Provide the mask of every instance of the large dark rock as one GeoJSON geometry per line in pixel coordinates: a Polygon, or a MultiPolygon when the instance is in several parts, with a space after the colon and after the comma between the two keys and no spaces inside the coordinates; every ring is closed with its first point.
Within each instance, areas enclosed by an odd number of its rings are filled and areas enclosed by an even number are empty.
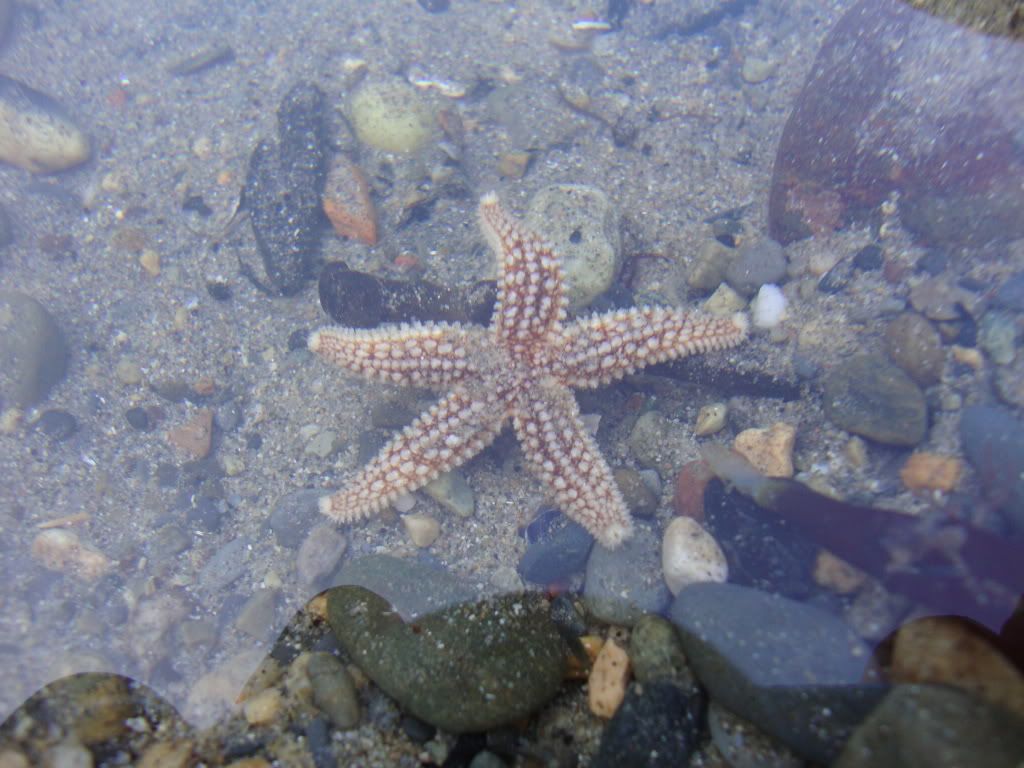
{"type": "Polygon", "coordinates": [[[50,313],[34,298],[18,292],[0,292],[0,407],[28,407],[41,401],[66,373],[69,355],[68,347],[61,329],[50,313]]]}
{"type": "Polygon", "coordinates": [[[322,215],[320,205],[326,174],[326,158],[327,146],[324,123],[324,94],[308,82],[293,87],[283,99],[278,110],[278,141],[261,141],[251,154],[244,192],[244,206],[248,210],[269,287],[263,285],[243,263],[243,270],[257,285],[282,295],[293,294],[302,288],[313,275],[320,248],[322,215]]]}
{"type": "Polygon", "coordinates": [[[704,705],[703,695],[697,693],[685,694],[675,685],[666,681],[631,684],[621,705],[605,728],[598,753],[592,764],[595,768],[670,768],[686,765],[699,742],[698,724],[704,705]]]}
{"type": "Polygon", "coordinates": [[[780,138],[769,199],[769,224],[772,237],[783,243],[841,228],[851,221],[863,219],[893,192],[899,193],[899,220],[925,240],[937,245],[979,247],[995,240],[1007,241],[1024,236],[1024,188],[1018,182],[1024,172],[1024,143],[1020,142],[1019,127],[1024,121],[1024,46],[1006,39],[984,36],[914,9],[899,0],[860,0],[842,17],[825,40],[780,138]]]}
{"type": "Polygon", "coordinates": [[[1019,768],[1024,752],[1024,722],[1005,711],[953,688],[923,685],[902,685],[893,689],[851,738],[834,768],[936,768],[940,766],[983,766],[987,768],[1019,768]]]}
{"type": "Polygon", "coordinates": [[[1018,535],[1024,532],[1024,424],[1006,409],[980,405],[966,408],[961,415],[960,426],[960,436],[965,454],[977,473],[982,488],[989,500],[1004,513],[1018,535]]]}
{"type": "Polygon", "coordinates": [[[693,584],[680,592],[670,610],[670,618],[679,629],[686,656],[700,681],[717,702],[752,722],[806,759],[827,764],[836,758],[849,736],[885,693],[881,687],[861,683],[871,658],[868,649],[841,619],[819,609],[775,595],[724,583],[693,584]]]}

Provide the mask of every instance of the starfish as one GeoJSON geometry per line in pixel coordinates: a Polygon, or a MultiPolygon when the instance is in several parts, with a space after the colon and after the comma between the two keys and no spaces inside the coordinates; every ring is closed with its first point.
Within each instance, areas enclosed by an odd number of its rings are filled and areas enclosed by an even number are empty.
{"type": "Polygon", "coordinates": [[[602,386],[649,364],[736,345],[746,337],[747,317],[716,318],[669,307],[639,307],[595,315],[567,323],[565,288],[561,264],[551,245],[506,214],[494,193],[484,195],[479,205],[479,223],[499,261],[498,297],[489,327],[450,323],[412,323],[375,329],[321,328],[309,337],[309,348],[329,362],[373,380],[450,391],[390,441],[339,493],[320,499],[320,512],[338,523],[354,522],[381,510],[401,494],[415,490],[484,450],[510,419],[527,462],[566,515],[583,525],[604,547],[615,548],[632,535],[632,521],[625,502],[596,443],[584,425],[572,389],[602,386]]]}

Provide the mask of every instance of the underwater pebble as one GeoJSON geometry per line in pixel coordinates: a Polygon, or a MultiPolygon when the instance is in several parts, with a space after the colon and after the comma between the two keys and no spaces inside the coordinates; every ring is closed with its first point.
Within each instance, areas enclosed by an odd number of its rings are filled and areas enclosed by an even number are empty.
{"type": "Polygon", "coordinates": [[[728,578],[728,564],[724,554],[715,539],[697,521],[687,517],[675,517],[667,527],[662,538],[662,568],[666,584],[673,595],[677,595],[683,587],[693,583],[708,581],[725,582],[728,578]]]}
{"type": "Polygon", "coordinates": [[[914,446],[924,438],[928,424],[927,404],[919,387],[901,370],[879,355],[867,354],[849,359],[830,370],[824,377],[825,393],[823,401],[827,417],[839,427],[882,443],[903,446],[914,446]]]}
{"type": "Polygon", "coordinates": [[[986,635],[958,617],[932,616],[913,620],[900,627],[895,634],[891,652],[890,679],[895,683],[923,683],[949,686],[974,695],[1024,718],[1024,674],[989,639],[986,635]]]}
{"type": "Polygon", "coordinates": [[[413,152],[425,144],[433,132],[431,111],[416,89],[408,83],[396,78],[384,81],[366,81],[351,99],[348,115],[357,136],[362,143],[384,152],[407,153],[413,152]]]}
{"type": "Polygon", "coordinates": [[[75,532],[61,528],[50,528],[39,533],[34,540],[31,547],[32,556],[49,570],[72,573],[87,581],[95,581],[109,571],[112,565],[106,555],[89,545],[82,543],[75,532]]]}
{"type": "Polygon", "coordinates": [[[277,720],[283,709],[284,698],[281,692],[276,688],[267,688],[246,700],[242,707],[245,718],[249,725],[256,726],[266,726],[277,720]]]}
{"type": "Polygon", "coordinates": [[[74,434],[78,429],[78,423],[74,416],[66,411],[55,409],[44,411],[36,423],[36,427],[42,431],[47,437],[56,442],[62,442],[74,434]]]}
{"type": "Polygon", "coordinates": [[[606,194],[599,189],[587,185],[557,184],[540,189],[531,199],[523,225],[549,241],[562,258],[562,266],[570,308],[575,311],[584,308],[609,289],[620,270],[622,262],[619,214],[606,194]]]}
{"type": "Polygon", "coordinates": [[[954,490],[959,480],[962,470],[961,461],[955,457],[925,452],[914,452],[908,459],[900,471],[900,477],[905,487],[911,490],[936,490],[946,492],[954,490]]]}
{"type": "Polygon", "coordinates": [[[599,717],[608,718],[613,716],[623,701],[630,676],[631,670],[628,654],[610,637],[603,645],[594,661],[588,681],[588,704],[591,712],[599,717]]]}
{"type": "Polygon", "coordinates": [[[463,518],[471,517],[475,510],[475,499],[474,492],[462,473],[457,470],[451,470],[442,474],[423,487],[423,491],[446,509],[463,518]]]}
{"type": "MultiPolygon", "coordinates": [[[[296,558],[296,570],[301,584],[307,587],[318,585],[334,571],[347,547],[347,540],[333,525],[320,523],[311,528],[300,545],[296,558]]],[[[298,525],[299,521],[293,521],[293,525],[298,525]]]]}
{"type": "Polygon", "coordinates": [[[328,620],[336,638],[356,665],[408,713],[452,733],[478,732],[520,720],[546,704],[561,688],[568,648],[552,619],[547,603],[537,595],[518,594],[472,600],[419,617],[413,625],[405,623],[389,602],[362,587],[342,586],[327,591],[328,620]]]}
{"type": "Polygon", "coordinates": [[[771,477],[791,478],[794,474],[793,453],[796,436],[796,427],[782,422],[778,422],[767,428],[753,428],[742,431],[735,438],[733,448],[751,463],[761,474],[771,477]]]}
{"type": "Polygon", "coordinates": [[[176,428],[169,430],[166,435],[168,443],[182,452],[195,459],[202,459],[210,453],[213,427],[213,411],[206,409],[201,409],[187,423],[176,428]]]}
{"type": "Polygon", "coordinates": [[[592,768],[625,768],[629,766],[643,766],[647,768],[675,768],[692,764],[691,757],[700,747],[700,725],[704,699],[699,693],[685,693],[672,683],[660,680],[644,684],[629,686],[624,700],[615,715],[604,728],[598,753],[591,764],[592,768]]]}
{"type": "Polygon", "coordinates": [[[363,171],[343,154],[337,154],[331,160],[325,183],[323,197],[323,208],[336,233],[341,237],[357,240],[369,245],[375,245],[378,237],[376,209],[371,198],[369,184],[363,171]]]}
{"type": "Polygon", "coordinates": [[[584,605],[593,616],[609,624],[631,625],[645,613],[660,613],[670,602],[671,596],[661,574],[661,545],[659,533],[652,525],[636,521],[634,535],[614,551],[598,545],[592,549],[587,564],[583,596],[584,605]]]}
{"type": "Polygon", "coordinates": [[[306,667],[306,673],[312,686],[313,702],[322,712],[328,716],[335,727],[340,730],[348,730],[358,726],[360,719],[360,704],[354,681],[345,666],[331,654],[323,652],[310,653],[306,667]]]}
{"type": "Polygon", "coordinates": [[[44,399],[53,387],[63,379],[67,370],[69,351],[65,337],[56,321],[43,305],[28,295],[12,291],[0,291],[0,402],[5,406],[28,407],[44,399]]]}
{"type": "Polygon", "coordinates": [[[764,239],[748,243],[741,246],[736,257],[726,268],[726,279],[729,285],[741,294],[747,296],[753,296],[764,284],[779,284],[785,279],[787,266],[785,252],[780,244],[771,239],[764,239]]]}
{"type": "Polygon", "coordinates": [[[65,170],[81,164],[91,156],[89,139],[68,114],[55,100],[13,79],[0,75],[0,160],[17,166],[33,173],[45,173],[65,170]]]}
{"type": "Polygon", "coordinates": [[[886,352],[891,359],[920,385],[925,386],[937,383],[941,378],[945,357],[941,339],[937,330],[931,322],[917,313],[905,312],[890,322],[885,331],[886,352]]]}
{"type": "Polygon", "coordinates": [[[776,69],[776,63],[772,60],[754,56],[745,57],[741,71],[741,75],[744,81],[751,84],[759,84],[772,77],[776,69]]]}
{"type": "Polygon", "coordinates": [[[243,264],[243,274],[264,290],[287,296],[298,292],[312,276],[310,271],[320,251],[321,231],[321,198],[326,176],[326,155],[328,148],[325,124],[325,96],[317,87],[300,81],[284,96],[277,111],[278,141],[260,141],[250,156],[244,188],[244,200],[269,286],[263,285],[248,266],[243,264]]]}
{"type": "Polygon", "coordinates": [[[694,431],[695,436],[701,437],[717,433],[725,427],[728,413],[728,408],[726,403],[714,403],[701,407],[698,413],[694,431]]]}
{"type": "Polygon", "coordinates": [[[414,514],[402,515],[402,522],[410,539],[415,546],[422,548],[430,547],[436,540],[440,534],[440,522],[426,514],[414,514]]]}
{"type": "Polygon", "coordinates": [[[1013,362],[1016,356],[1016,319],[1009,311],[991,310],[984,314],[979,323],[977,341],[980,348],[984,350],[997,365],[1007,365],[1013,362]]]}

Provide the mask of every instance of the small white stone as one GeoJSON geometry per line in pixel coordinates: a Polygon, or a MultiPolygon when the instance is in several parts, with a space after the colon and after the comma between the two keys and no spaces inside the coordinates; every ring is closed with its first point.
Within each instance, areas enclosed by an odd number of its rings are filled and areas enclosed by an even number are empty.
{"type": "Polygon", "coordinates": [[[766,284],[761,286],[757,295],[751,303],[753,322],[756,327],[767,329],[773,328],[784,319],[786,308],[786,299],[779,287],[773,284],[766,284]]]}
{"type": "Polygon", "coordinates": [[[662,543],[662,565],[665,581],[672,593],[677,594],[687,585],[702,582],[725,582],[728,577],[728,565],[724,554],[715,539],[696,521],[688,517],[675,517],[665,531],[662,543]]]}

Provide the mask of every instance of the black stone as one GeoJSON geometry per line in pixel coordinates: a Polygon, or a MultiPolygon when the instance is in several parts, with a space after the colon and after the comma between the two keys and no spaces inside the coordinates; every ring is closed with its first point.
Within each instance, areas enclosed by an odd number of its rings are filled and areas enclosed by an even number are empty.
{"type": "Polygon", "coordinates": [[[342,262],[334,262],[325,266],[319,277],[318,288],[321,305],[324,311],[336,322],[347,327],[364,328],[377,327],[384,319],[384,307],[383,290],[379,280],[368,274],[351,270],[342,262]]]}
{"type": "Polygon", "coordinates": [[[47,437],[56,442],[64,441],[78,430],[78,423],[74,416],[66,411],[55,409],[45,411],[39,419],[36,425],[47,437]]]}
{"type": "Polygon", "coordinates": [[[152,427],[150,420],[149,415],[146,409],[139,407],[134,407],[127,410],[124,415],[126,420],[133,429],[140,431],[148,431],[152,427]]]}
{"type": "Polygon", "coordinates": [[[258,433],[249,433],[246,437],[246,447],[248,450],[257,451],[262,447],[263,437],[258,433]]]}
{"type": "Polygon", "coordinates": [[[497,296],[493,281],[482,281],[465,292],[421,280],[402,280],[386,279],[350,269],[342,262],[334,262],[325,266],[320,275],[319,294],[322,308],[335,322],[349,327],[370,328],[388,322],[434,321],[488,323],[497,296]]]}
{"type": "Polygon", "coordinates": [[[407,737],[415,743],[422,744],[433,738],[437,731],[436,727],[420,719],[407,714],[402,717],[400,723],[400,727],[407,737]]]}
{"type": "Polygon", "coordinates": [[[203,218],[207,218],[213,214],[213,210],[205,202],[201,195],[194,194],[187,197],[182,204],[182,210],[195,213],[203,218]]]}
{"type": "Polygon", "coordinates": [[[258,144],[250,158],[242,203],[250,214],[253,231],[270,287],[263,285],[247,265],[242,264],[242,272],[259,287],[268,292],[290,295],[301,289],[312,275],[314,264],[319,257],[322,216],[320,202],[326,176],[326,158],[327,146],[324,116],[324,94],[309,83],[300,83],[291,89],[281,102],[278,111],[278,142],[263,141],[258,144]]]}
{"type": "Polygon", "coordinates": [[[288,351],[302,350],[307,348],[307,341],[309,333],[307,329],[298,329],[290,333],[287,344],[288,351]]]}
{"type": "Polygon", "coordinates": [[[932,276],[936,276],[942,273],[947,268],[949,259],[948,255],[942,251],[931,249],[915,263],[915,270],[932,276]]]}
{"type": "Polygon", "coordinates": [[[884,255],[881,247],[875,244],[869,244],[857,251],[853,258],[853,266],[857,269],[863,271],[876,271],[882,268],[884,261],[884,255]]]}
{"type": "Polygon", "coordinates": [[[565,525],[556,529],[550,535],[541,537],[530,543],[520,560],[518,568],[520,574],[525,580],[540,584],[548,584],[564,581],[583,570],[594,542],[593,537],[580,525],[572,520],[565,525]]]}
{"type": "Polygon", "coordinates": [[[227,283],[214,280],[206,282],[206,289],[208,294],[216,301],[226,301],[230,299],[232,295],[231,287],[227,283]]]}
{"type": "Polygon", "coordinates": [[[441,13],[448,10],[450,6],[450,0],[417,0],[419,5],[425,10],[430,13],[441,13]]]}
{"type": "Polygon", "coordinates": [[[852,277],[852,267],[851,263],[845,260],[841,260],[825,273],[818,282],[818,289],[822,292],[828,294],[837,294],[843,291],[848,285],[852,277]]]}
{"type": "Polygon", "coordinates": [[[703,697],[695,693],[688,697],[675,685],[669,682],[659,681],[640,684],[631,684],[621,705],[607,725],[602,736],[599,751],[592,765],[595,768],[670,768],[687,765],[693,752],[699,744],[699,724],[704,706],[703,697]]]}

